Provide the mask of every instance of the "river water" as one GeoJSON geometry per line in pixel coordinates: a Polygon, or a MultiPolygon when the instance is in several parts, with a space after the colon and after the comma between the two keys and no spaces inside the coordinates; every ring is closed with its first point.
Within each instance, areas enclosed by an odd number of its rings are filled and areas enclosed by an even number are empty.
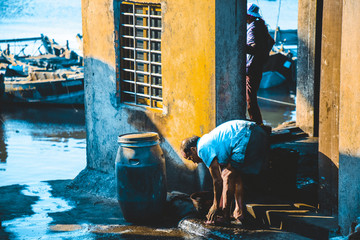
{"type": "Polygon", "coordinates": [[[2,106],[0,114],[0,186],[4,186],[14,184],[25,184],[31,182],[36,182],[45,180],[66,179],[72,179],[86,166],[86,139],[84,113],[84,109],[68,108],[38,107],[2,106]]]}

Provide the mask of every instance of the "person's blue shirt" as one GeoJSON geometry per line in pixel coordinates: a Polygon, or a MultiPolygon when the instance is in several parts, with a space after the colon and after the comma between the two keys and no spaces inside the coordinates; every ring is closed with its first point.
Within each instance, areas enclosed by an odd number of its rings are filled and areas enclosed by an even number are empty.
{"type": "Polygon", "coordinates": [[[245,154],[250,137],[251,133],[251,129],[257,124],[254,122],[243,120],[233,120],[224,123],[220,125],[210,132],[211,133],[206,134],[200,138],[197,144],[197,149],[198,155],[203,161],[208,168],[211,164],[215,157],[217,157],[218,163],[221,165],[226,165],[229,161],[231,159],[239,163],[244,162],[245,154]]]}

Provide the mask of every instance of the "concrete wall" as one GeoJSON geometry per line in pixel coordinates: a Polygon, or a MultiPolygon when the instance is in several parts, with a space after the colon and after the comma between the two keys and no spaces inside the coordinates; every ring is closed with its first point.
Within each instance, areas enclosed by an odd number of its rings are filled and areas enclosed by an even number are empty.
{"type": "Polygon", "coordinates": [[[360,118],[360,83],[359,79],[360,73],[360,47],[359,43],[360,35],[360,23],[357,21],[360,10],[360,1],[356,0],[346,0],[343,4],[341,57],[340,90],[340,105],[339,144],[339,223],[342,228],[342,231],[346,234],[350,226],[350,223],[360,216],[360,138],[359,120],[360,118]]]}
{"type": "Polygon", "coordinates": [[[319,101],[320,67],[321,44],[322,0],[298,0],[298,49],[297,76],[296,110],[296,123],[302,130],[312,136],[317,136],[318,132],[318,119],[319,101]]]}
{"type": "Polygon", "coordinates": [[[340,88],[340,67],[341,45],[342,15],[342,4],[343,0],[324,0],[323,13],[321,67],[320,102],[319,127],[319,200],[321,210],[330,214],[337,214],[338,200],[338,178],[339,156],[339,110],[340,88]]]}
{"type": "Polygon", "coordinates": [[[245,81],[246,51],[245,47],[240,46],[246,46],[246,11],[247,13],[246,5],[240,0],[216,0],[216,39],[215,43],[216,59],[216,126],[231,119],[245,119],[246,113],[246,83],[245,81]]]}
{"type": "Polygon", "coordinates": [[[171,0],[163,1],[155,0],[139,1],[135,2],[148,2],[161,4],[162,12],[162,48],[163,110],[126,105],[119,102],[118,86],[119,34],[119,1],[105,0],[82,0],[84,56],[85,62],[85,103],[87,138],[87,168],[74,180],[75,184],[88,188],[95,193],[110,197],[115,197],[114,163],[118,147],[117,138],[120,134],[139,131],[155,131],[161,135],[161,146],[165,154],[168,179],[168,190],[176,190],[190,193],[199,189],[202,181],[197,175],[203,175],[203,169],[197,170],[194,164],[181,158],[179,154],[179,146],[182,139],[196,134],[200,136],[212,130],[217,124],[230,119],[245,117],[245,104],[240,101],[245,98],[239,85],[244,74],[238,68],[245,65],[244,60],[237,54],[243,46],[237,44],[245,41],[245,33],[240,31],[246,27],[245,22],[240,23],[238,16],[246,11],[246,3],[238,0],[217,1],[213,0],[183,1],[171,0]],[[217,15],[227,18],[218,20],[217,15]],[[226,87],[219,87],[218,84],[225,84],[226,87]],[[220,27],[215,23],[223,23],[220,27]]]}

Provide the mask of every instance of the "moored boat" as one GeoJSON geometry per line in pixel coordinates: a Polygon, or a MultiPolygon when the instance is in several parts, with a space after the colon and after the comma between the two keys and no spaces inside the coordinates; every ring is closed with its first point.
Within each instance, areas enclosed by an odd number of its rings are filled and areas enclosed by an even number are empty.
{"type": "Polygon", "coordinates": [[[281,30],[277,29],[276,31],[270,31],[270,35],[275,39],[275,44],[271,52],[267,61],[264,65],[262,79],[259,88],[263,89],[267,89],[276,87],[281,85],[286,84],[290,86],[296,85],[296,81],[297,43],[297,30],[281,30]]]}
{"type": "MultiPolygon", "coordinates": [[[[10,54],[9,44],[6,50],[0,52],[1,57],[0,60],[1,67],[0,76],[1,83],[0,94],[2,102],[15,103],[37,103],[67,105],[84,105],[84,78],[82,62],[82,57],[78,55],[67,47],[61,47],[54,41],[41,35],[42,46],[46,51],[36,56],[24,55],[24,50],[21,51],[22,55],[18,54],[10,54]]],[[[34,39],[39,40],[38,38],[31,38],[27,39],[14,39],[8,40],[10,42],[29,41],[34,39]]],[[[6,40],[0,40],[0,43],[6,42],[6,40]]]]}
{"type": "Polygon", "coordinates": [[[82,71],[78,71],[62,73],[55,71],[39,71],[30,73],[28,76],[24,77],[18,76],[4,77],[4,90],[2,99],[4,102],[19,103],[36,103],[69,105],[80,105],[84,104],[84,79],[82,71]]]}

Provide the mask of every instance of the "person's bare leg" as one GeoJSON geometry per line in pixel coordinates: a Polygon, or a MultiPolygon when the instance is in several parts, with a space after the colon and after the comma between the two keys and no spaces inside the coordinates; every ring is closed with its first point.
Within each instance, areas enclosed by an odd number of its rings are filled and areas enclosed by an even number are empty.
{"type": "Polygon", "coordinates": [[[240,220],[240,221],[244,219],[243,208],[243,182],[240,174],[236,174],[236,176],[234,180],[235,184],[234,199],[235,197],[235,208],[233,213],[233,217],[236,219],[240,220]]]}
{"type": "Polygon", "coordinates": [[[226,168],[222,171],[223,186],[222,199],[222,203],[224,220],[226,221],[230,221],[230,208],[231,204],[234,199],[235,186],[234,181],[234,174],[233,170],[226,168]]]}

